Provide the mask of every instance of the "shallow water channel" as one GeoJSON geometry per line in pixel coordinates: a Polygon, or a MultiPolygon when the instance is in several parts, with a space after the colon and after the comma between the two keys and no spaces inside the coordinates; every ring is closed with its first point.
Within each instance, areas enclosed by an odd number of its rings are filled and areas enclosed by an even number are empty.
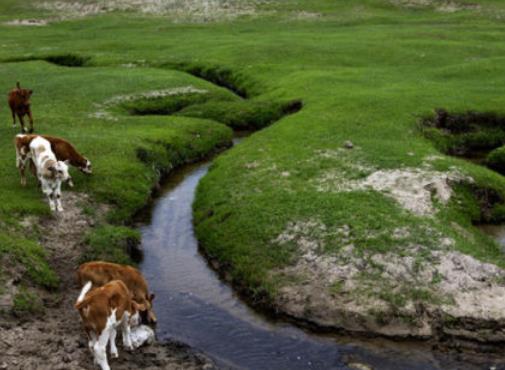
{"type": "Polygon", "coordinates": [[[272,320],[254,311],[236,295],[229,285],[219,279],[218,275],[209,267],[204,257],[199,253],[192,222],[192,205],[198,181],[207,173],[210,162],[202,162],[172,173],[152,207],[150,217],[140,228],[144,255],[141,269],[156,296],[154,307],[158,318],[157,331],[158,341],[174,339],[185,343],[209,356],[221,368],[256,369],[367,369],[367,367],[356,367],[358,363],[374,369],[478,369],[489,368],[489,364],[470,364],[468,360],[432,351],[424,344],[401,343],[384,340],[360,340],[349,338],[325,336],[307,332],[285,322],[272,320]]]}

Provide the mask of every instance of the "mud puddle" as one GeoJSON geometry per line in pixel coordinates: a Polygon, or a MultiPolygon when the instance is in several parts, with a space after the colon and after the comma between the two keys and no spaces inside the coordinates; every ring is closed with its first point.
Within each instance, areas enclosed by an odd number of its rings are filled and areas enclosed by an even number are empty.
{"type": "Polygon", "coordinates": [[[404,369],[489,369],[493,363],[467,355],[445,354],[431,350],[427,343],[405,343],[379,339],[369,340],[328,336],[309,333],[288,323],[273,320],[254,311],[234,293],[230,286],[221,281],[198,250],[198,244],[194,234],[192,220],[192,205],[199,180],[208,172],[210,161],[184,167],[170,177],[153,205],[150,219],[141,228],[144,259],[140,267],[156,296],[154,304],[158,319],[157,332],[158,340],[176,340],[184,342],[211,357],[221,368],[252,369],[404,369]]]}

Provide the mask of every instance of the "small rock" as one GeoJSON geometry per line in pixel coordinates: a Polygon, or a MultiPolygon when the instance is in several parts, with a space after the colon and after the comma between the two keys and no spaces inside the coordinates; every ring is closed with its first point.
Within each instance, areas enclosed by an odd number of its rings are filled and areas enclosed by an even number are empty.
{"type": "Polygon", "coordinates": [[[353,363],[349,363],[348,366],[349,367],[352,369],[361,370],[373,370],[373,368],[368,365],[362,363],[356,362],[351,362],[353,363]]]}
{"type": "Polygon", "coordinates": [[[344,147],[344,148],[348,149],[352,149],[354,146],[354,145],[350,140],[346,140],[348,141],[345,141],[343,145],[344,147]]]}

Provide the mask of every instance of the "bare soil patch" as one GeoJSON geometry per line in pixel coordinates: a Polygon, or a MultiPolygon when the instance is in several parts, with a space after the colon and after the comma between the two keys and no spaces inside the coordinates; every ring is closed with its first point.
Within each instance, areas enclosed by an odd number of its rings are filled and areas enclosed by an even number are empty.
{"type": "Polygon", "coordinates": [[[18,19],[10,21],[4,23],[7,25],[12,26],[45,26],[48,24],[48,20],[38,19],[18,19]]]}
{"type": "Polygon", "coordinates": [[[480,5],[460,0],[390,0],[395,5],[410,8],[430,8],[434,9],[439,12],[450,13],[466,10],[473,10],[480,9],[480,5]]]}
{"type": "Polygon", "coordinates": [[[458,345],[472,343],[500,344],[504,342],[505,314],[505,271],[494,265],[482,262],[454,250],[454,240],[434,233],[433,237],[438,239],[439,248],[430,248],[417,244],[408,244],[409,230],[404,228],[395,230],[394,237],[400,242],[406,241],[401,253],[379,253],[358,251],[352,242],[352,235],[347,224],[332,230],[318,220],[290,222],[281,234],[272,241],[273,247],[295,242],[301,254],[293,264],[273,273],[284,282],[275,298],[275,305],[277,310],[290,316],[326,328],[341,329],[368,334],[378,334],[392,337],[458,340],[458,345]],[[329,254],[324,252],[326,238],[340,238],[345,245],[340,251],[329,254]]]}
{"type": "MultiPolygon", "coordinates": [[[[435,214],[437,209],[434,203],[447,204],[453,194],[452,185],[459,183],[473,183],[473,180],[455,169],[445,172],[433,170],[431,164],[433,158],[426,158],[421,168],[405,168],[386,170],[376,170],[358,161],[345,163],[346,168],[328,171],[312,183],[319,192],[377,191],[393,199],[403,208],[419,216],[427,216],[435,214]],[[350,179],[350,175],[362,174],[367,176],[359,179],[350,179]]],[[[339,151],[326,151],[317,153],[319,157],[328,158],[346,158],[344,148],[339,151]]]]}
{"type": "MultiPolygon", "coordinates": [[[[23,222],[28,229],[37,224],[41,231],[40,242],[48,252],[51,266],[58,274],[62,282],[56,293],[41,292],[44,307],[42,311],[29,316],[18,317],[7,315],[0,316],[0,369],[93,369],[92,357],[88,350],[85,335],[81,328],[79,315],[73,306],[80,290],[73,279],[83,251],[82,239],[84,234],[95,224],[96,220],[82,211],[83,204],[91,205],[91,201],[87,195],[80,193],[64,192],[63,199],[64,213],[54,217],[37,220],[30,219],[23,222]]],[[[156,343],[131,353],[120,349],[120,358],[109,362],[113,369],[208,369],[213,368],[212,363],[202,355],[196,353],[186,346],[176,343],[156,343]]],[[[107,210],[106,206],[93,204],[99,215],[103,215],[107,210]]]]}
{"type": "Polygon", "coordinates": [[[55,18],[60,20],[84,17],[116,11],[125,11],[160,16],[164,16],[176,22],[208,22],[228,20],[243,16],[254,16],[257,12],[257,6],[263,2],[259,0],[252,1],[238,0],[98,0],[76,1],[44,1],[36,4],[36,7],[42,10],[50,11],[56,14],[55,18]]]}

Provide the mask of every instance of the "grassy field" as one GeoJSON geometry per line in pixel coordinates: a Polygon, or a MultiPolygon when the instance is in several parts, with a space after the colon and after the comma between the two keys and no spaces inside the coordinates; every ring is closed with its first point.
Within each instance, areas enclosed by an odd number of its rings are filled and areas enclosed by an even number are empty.
{"type": "MultiPolygon", "coordinates": [[[[108,243],[131,233],[122,227],[145,204],[161,174],[182,163],[197,159],[230,142],[232,128],[261,128],[280,118],[294,101],[303,101],[303,109],[258,132],[238,147],[219,157],[200,185],[194,207],[197,234],[205,251],[228,266],[234,279],[255,294],[273,299],[282,286],[296,284],[293,276],[282,272],[301,258],[299,239],[315,240],[317,256],[337,256],[351,243],[357,256],[409,255],[411,245],[421,245],[423,253],[414,252],[417,265],[431,264],[430,252],[448,248],[505,268],[505,260],[496,244],[471,224],[483,218],[474,189],[492,189],[505,199],[504,177],[484,167],[441,154],[419,129],[420,122],[441,106],[450,112],[478,111],[505,114],[505,44],[505,5],[498,1],[418,1],[414,0],[310,1],[231,1],[225,13],[212,8],[206,13],[187,6],[178,13],[138,11],[134,8],[97,10],[89,0],[86,8],[55,8],[56,1],[47,1],[42,10],[36,2],[3,1],[0,5],[0,90],[7,92],[18,81],[34,90],[33,107],[37,131],[69,138],[93,163],[95,173],[91,177],[75,174],[76,191],[89,192],[96,201],[113,205],[107,223],[86,239],[106,259],[108,243]],[[389,176],[395,169],[409,173],[419,170],[422,176],[458,173],[453,195],[446,205],[433,198],[430,212],[416,212],[404,207],[385,190],[359,185],[376,173],[389,176]],[[31,18],[50,22],[43,26],[17,26],[7,22],[31,18]],[[305,225],[318,225],[302,235],[298,231],[305,225]],[[354,144],[353,149],[341,149],[348,139],[354,144]],[[299,234],[282,239],[292,228],[299,234]],[[400,238],[397,230],[408,230],[400,238]]],[[[37,231],[27,232],[18,222],[28,215],[49,215],[48,209],[32,178],[27,188],[20,188],[14,161],[10,116],[5,104],[0,132],[0,205],[1,239],[16,241],[0,244],[2,256],[29,266],[25,279],[54,288],[56,279],[44,263],[42,250],[36,248],[37,231]]],[[[407,286],[386,289],[367,288],[366,294],[396,307],[411,302],[436,302],[438,298],[407,286]]],[[[365,287],[378,280],[376,273],[361,276],[365,287]]],[[[341,282],[335,279],[329,289],[338,296],[341,282]]]]}

